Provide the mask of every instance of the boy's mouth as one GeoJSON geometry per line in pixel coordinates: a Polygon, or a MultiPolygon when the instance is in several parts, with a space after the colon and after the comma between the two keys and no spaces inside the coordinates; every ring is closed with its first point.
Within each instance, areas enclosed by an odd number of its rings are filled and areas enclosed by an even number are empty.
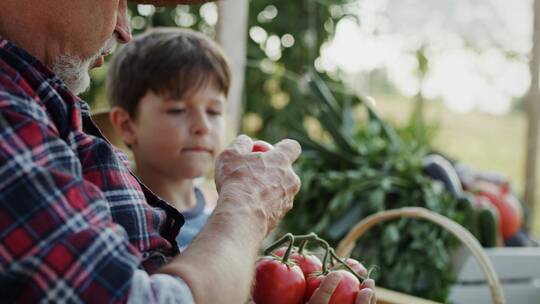
{"type": "Polygon", "coordinates": [[[200,146],[198,146],[196,147],[185,148],[181,151],[188,152],[203,152],[212,153],[213,151],[212,149],[200,146]]]}

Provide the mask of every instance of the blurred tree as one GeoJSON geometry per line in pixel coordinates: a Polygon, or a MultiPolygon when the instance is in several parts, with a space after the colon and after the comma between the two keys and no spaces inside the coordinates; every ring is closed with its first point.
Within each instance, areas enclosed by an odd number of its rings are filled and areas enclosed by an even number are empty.
{"type": "MultiPolygon", "coordinates": [[[[245,110],[247,114],[244,119],[243,131],[253,136],[267,140],[274,141],[287,135],[287,131],[284,127],[284,120],[289,119],[294,115],[303,114],[297,103],[290,103],[291,98],[295,98],[297,89],[294,83],[285,81],[286,77],[294,79],[303,75],[308,68],[317,68],[321,46],[333,36],[337,21],[344,17],[356,18],[355,14],[349,13],[354,5],[348,0],[304,0],[298,1],[276,0],[260,0],[250,2],[248,56],[248,68],[246,72],[246,97],[245,110]]],[[[305,100],[300,107],[309,106],[309,101],[305,100]]],[[[299,119],[297,115],[294,119],[299,119]]]]}

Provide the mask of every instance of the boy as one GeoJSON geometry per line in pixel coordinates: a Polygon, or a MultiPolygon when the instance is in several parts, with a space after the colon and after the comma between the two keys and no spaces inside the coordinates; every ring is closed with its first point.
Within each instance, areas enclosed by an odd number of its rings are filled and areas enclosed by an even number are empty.
{"type": "Polygon", "coordinates": [[[185,249],[205,224],[217,201],[217,193],[213,190],[196,187],[193,180],[209,172],[221,147],[225,126],[225,103],[230,83],[230,67],[220,47],[210,39],[194,31],[168,28],[152,30],[135,38],[131,44],[118,51],[111,64],[107,82],[111,109],[110,120],[122,140],[133,152],[137,174],[150,189],[184,214],[186,222],[177,238],[180,249],[185,249]]]}

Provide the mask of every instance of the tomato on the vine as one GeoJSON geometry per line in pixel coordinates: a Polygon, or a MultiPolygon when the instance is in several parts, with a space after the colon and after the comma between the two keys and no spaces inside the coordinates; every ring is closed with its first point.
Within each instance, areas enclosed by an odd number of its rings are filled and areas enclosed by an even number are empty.
{"type": "Polygon", "coordinates": [[[266,256],[259,259],[256,264],[255,288],[253,294],[253,300],[258,304],[273,304],[277,303],[284,304],[297,304],[302,303],[306,287],[306,282],[301,269],[293,262],[288,262],[284,263],[278,258],[266,256]]]}
{"type": "MultiPolygon", "coordinates": [[[[339,283],[332,295],[328,304],[354,304],[355,300],[360,289],[360,283],[358,279],[351,272],[344,270],[335,270],[328,273],[337,273],[341,278],[339,283]]],[[[309,301],[309,300],[315,291],[320,286],[326,275],[322,274],[317,274],[315,273],[307,277],[306,286],[306,291],[304,301],[309,301]]]]}
{"type": "MultiPolygon", "coordinates": [[[[351,258],[348,258],[343,261],[354,271],[354,272],[361,276],[365,276],[369,275],[367,270],[360,262],[356,260],[351,258]]],[[[332,269],[335,270],[342,269],[343,266],[340,262],[339,264],[335,264],[331,265],[332,269]]]]}
{"type": "MultiPolygon", "coordinates": [[[[322,272],[322,263],[316,255],[301,253],[295,251],[290,254],[289,259],[295,261],[302,271],[305,277],[314,272],[322,272]]],[[[274,251],[274,254],[282,258],[288,247],[280,247],[274,251]]]]}
{"type": "Polygon", "coordinates": [[[321,284],[322,280],[326,277],[324,274],[320,273],[312,273],[306,277],[306,290],[304,298],[304,302],[308,302],[315,291],[321,284]]]}
{"type": "Polygon", "coordinates": [[[373,285],[373,281],[368,281],[368,285],[361,287],[360,282],[363,278],[363,273],[367,274],[367,270],[357,261],[353,259],[342,260],[328,243],[313,233],[295,236],[288,233],[264,250],[265,256],[259,259],[256,264],[256,270],[255,287],[253,293],[253,300],[258,304],[274,303],[279,304],[298,304],[308,302],[312,300],[322,300],[318,294],[316,299],[312,299],[313,295],[328,276],[333,276],[329,279],[340,279],[330,297],[329,304],[354,304],[360,290],[373,285]],[[322,262],[315,256],[304,251],[308,242],[316,242],[325,249],[324,258],[322,262]],[[295,247],[295,241],[299,241],[301,246],[295,247]]]}
{"type": "Polygon", "coordinates": [[[271,148],[272,147],[268,144],[265,144],[261,142],[255,142],[252,148],[252,152],[266,152],[270,150],[271,148]]]}

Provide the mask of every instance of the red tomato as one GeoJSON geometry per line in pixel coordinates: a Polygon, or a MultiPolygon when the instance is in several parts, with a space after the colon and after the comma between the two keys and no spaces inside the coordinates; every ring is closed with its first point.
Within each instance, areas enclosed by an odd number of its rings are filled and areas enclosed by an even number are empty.
{"type": "Polygon", "coordinates": [[[485,191],[480,191],[477,196],[486,198],[496,207],[499,212],[500,216],[500,230],[503,238],[507,238],[512,236],[518,232],[522,225],[523,217],[523,212],[520,203],[513,194],[504,192],[497,194],[485,191]]]}
{"type": "Polygon", "coordinates": [[[321,273],[312,273],[306,277],[306,290],[304,298],[305,303],[306,301],[307,303],[315,291],[321,284],[322,279],[326,276],[321,273]]]}
{"type": "MultiPolygon", "coordinates": [[[[360,290],[360,283],[357,278],[353,274],[348,271],[344,270],[334,270],[342,277],[336,289],[332,295],[328,304],[354,304],[359,290],[360,290]]],[[[313,275],[308,276],[306,283],[306,293],[304,298],[305,302],[309,300],[315,291],[320,285],[325,276],[313,274],[313,275]]]]}
{"type": "Polygon", "coordinates": [[[271,149],[271,145],[270,147],[269,144],[265,144],[260,142],[257,142],[253,144],[252,152],[266,152],[271,149]]]}
{"type": "Polygon", "coordinates": [[[302,303],[304,297],[306,286],[306,282],[303,274],[300,268],[296,265],[290,266],[281,262],[281,260],[274,257],[270,257],[266,256],[259,259],[256,264],[256,270],[255,285],[253,295],[254,302],[258,304],[298,304],[302,303]]]}
{"type": "Polygon", "coordinates": [[[510,188],[510,184],[508,182],[504,182],[506,183],[503,183],[499,185],[500,193],[504,195],[509,194],[511,189],[510,188]]]}
{"type": "MultiPolygon", "coordinates": [[[[289,257],[289,259],[294,261],[301,269],[305,277],[314,272],[322,272],[322,263],[319,258],[314,255],[308,254],[301,254],[297,252],[292,252],[289,257]]],[[[281,247],[274,251],[274,254],[282,258],[288,247],[281,247]]]]}
{"type": "MultiPolygon", "coordinates": [[[[346,260],[345,258],[345,263],[350,267],[358,274],[361,276],[365,276],[364,277],[368,275],[368,271],[367,270],[360,262],[356,260],[351,258],[347,258],[346,260]]],[[[332,269],[343,269],[341,263],[331,265],[332,269]]]]}

